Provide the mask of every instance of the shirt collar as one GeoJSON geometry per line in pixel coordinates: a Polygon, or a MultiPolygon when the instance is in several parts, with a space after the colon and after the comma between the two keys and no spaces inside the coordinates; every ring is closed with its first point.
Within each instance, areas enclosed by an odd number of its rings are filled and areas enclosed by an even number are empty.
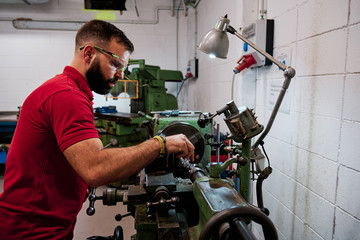
{"type": "Polygon", "coordinates": [[[80,89],[87,95],[88,95],[91,100],[93,100],[93,94],[86,80],[81,74],[80,72],[79,72],[74,68],[70,66],[66,66],[64,69],[63,74],[65,74],[71,77],[80,89]]]}

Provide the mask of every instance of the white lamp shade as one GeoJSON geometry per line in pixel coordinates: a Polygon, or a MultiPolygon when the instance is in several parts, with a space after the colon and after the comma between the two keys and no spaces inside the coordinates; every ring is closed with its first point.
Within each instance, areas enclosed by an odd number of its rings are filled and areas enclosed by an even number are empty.
{"type": "Polygon", "coordinates": [[[210,30],[202,39],[199,45],[198,46],[199,50],[200,50],[205,53],[211,55],[213,55],[218,58],[226,59],[229,47],[229,40],[226,31],[227,27],[229,24],[229,20],[226,15],[220,19],[217,23],[214,29],[210,30]]]}

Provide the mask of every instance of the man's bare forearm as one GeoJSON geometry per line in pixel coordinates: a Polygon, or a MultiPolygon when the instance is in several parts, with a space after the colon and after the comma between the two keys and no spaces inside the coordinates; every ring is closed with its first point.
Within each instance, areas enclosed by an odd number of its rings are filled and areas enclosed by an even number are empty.
{"type": "Polygon", "coordinates": [[[145,166],[153,161],[157,157],[160,150],[160,143],[155,139],[150,139],[136,146],[121,148],[117,148],[103,149],[103,145],[99,139],[87,139],[89,140],[82,141],[71,146],[64,151],[64,155],[75,170],[90,186],[95,187],[129,177],[140,171],[145,166]]]}
{"type": "MultiPolygon", "coordinates": [[[[92,138],[77,143],[64,150],[64,155],[74,169],[90,186],[95,187],[129,177],[140,171],[144,167],[156,159],[159,155],[161,147],[159,141],[156,139],[150,139],[138,145],[130,147],[104,149],[100,139],[92,138]]],[[[176,153],[178,157],[189,158],[192,162],[194,159],[194,147],[184,134],[181,134],[167,137],[165,148],[168,154],[176,153]]]]}
{"type": "Polygon", "coordinates": [[[115,148],[103,149],[99,154],[99,159],[105,159],[105,163],[98,159],[99,165],[94,166],[94,175],[99,179],[95,179],[95,185],[99,186],[105,184],[115,181],[128,178],[139,172],[142,168],[150,163],[157,158],[160,150],[160,146],[159,142],[155,139],[150,139],[138,145],[124,148],[115,148]]]}

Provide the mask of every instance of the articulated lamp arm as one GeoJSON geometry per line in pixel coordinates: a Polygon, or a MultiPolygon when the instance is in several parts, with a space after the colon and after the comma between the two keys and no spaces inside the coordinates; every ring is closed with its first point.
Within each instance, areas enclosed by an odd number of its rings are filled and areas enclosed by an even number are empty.
{"type": "Polygon", "coordinates": [[[235,35],[250,46],[256,51],[268,59],[282,70],[284,74],[285,79],[271,115],[267,125],[264,131],[252,147],[253,150],[260,144],[270,130],[278,111],[282,101],[292,79],[295,75],[295,69],[282,63],[276,59],[264,50],[260,48],[255,44],[246,38],[236,31],[233,27],[229,25],[230,21],[227,17],[226,15],[220,19],[215,26],[215,28],[209,31],[203,38],[198,47],[201,51],[219,58],[225,59],[227,55],[229,47],[229,43],[228,38],[226,34],[227,32],[231,34],[235,35]]]}
{"type": "Polygon", "coordinates": [[[281,104],[281,103],[293,77],[294,77],[296,72],[295,69],[280,62],[272,56],[249,40],[237,32],[232,26],[228,25],[226,30],[230,33],[234,35],[235,35],[254,49],[272,62],[280,68],[284,72],[284,76],[285,80],[282,86],[282,87],[269,120],[267,125],[264,131],[257,140],[252,147],[252,149],[255,149],[262,141],[266,136],[270,130],[274,121],[281,104]]]}

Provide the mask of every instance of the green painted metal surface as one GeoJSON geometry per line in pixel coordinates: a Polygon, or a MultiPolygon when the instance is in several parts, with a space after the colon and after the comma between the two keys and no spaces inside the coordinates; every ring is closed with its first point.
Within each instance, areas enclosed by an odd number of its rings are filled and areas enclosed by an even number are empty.
{"type": "Polygon", "coordinates": [[[157,239],[157,225],[156,221],[152,220],[147,217],[147,207],[144,205],[138,205],[136,206],[135,217],[135,222],[136,236],[136,240],[153,240],[157,239]]]}
{"type": "Polygon", "coordinates": [[[199,236],[202,229],[208,220],[217,213],[229,208],[240,206],[248,206],[244,199],[234,188],[228,181],[220,178],[201,177],[196,180],[193,185],[193,193],[200,210],[199,215],[199,223],[195,226],[190,229],[191,235],[192,233],[191,239],[198,239],[199,236]]]}
{"type": "MultiPolygon", "coordinates": [[[[211,132],[211,127],[212,126],[208,125],[204,128],[200,128],[197,123],[198,118],[198,114],[188,114],[188,116],[185,115],[187,114],[184,114],[180,116],[163,117],[159,117],[157,127],[155,130],[154,134],[157,134],[158,131],[164,128],[170,124],[174,122],[185,122],[196,128],[201,134],[204,138],[205,134],[210,134],[211,132]]],[[[210,162],[211,156],[211,146],[206,144],[205,147],[203,156],[199,163],[199,164],[201,168],[205,168],[210,162]]]]}
{"type": "Polygon", "coordinates": [[[181,71],[171,70],[162,70],[159,66],[149,65],[145,64],[145,60],[130,60],[128,64],[129,66],[134,65],[138,65],[137,67],[133,67],[131,73],[127,76],[131,80],[138,80],[139,84],[139,99],[131,99],[131,112],[136,113],[139,111],[149,114],[154,111],[173,110],[178,109],[178,105],[176,99],[173,95],[165,93],[167,90],[165,86],[165,82],[180,82],[184,79],[181,71]]]}
{"type": "Polygon", "coordinates": [[[240,188],[239,186],[240,193],[245,199],[245,200],[249,202],[250,196],[250,167],[251,143],[251,139],[245,139],[242,144],[242,156],[246,157],[249,161],[245,166],[240,166],[238,163],[238,173],[240,177],[240,188]]]}
{"type": "Polygon", "coordinates": [[[147,139],[148,137],[148,133],[146,129],[142,125],[143,121],[147,119],[134,114],[122,113],[108,113],[110,114],[102,113],[95,114],[95,127],[100,131],[99,136],[104,146],[108,145],[111,139],[117,139],[117,145],[111,147],[121,147],[132,146],[137,144],[147,139]]]}

